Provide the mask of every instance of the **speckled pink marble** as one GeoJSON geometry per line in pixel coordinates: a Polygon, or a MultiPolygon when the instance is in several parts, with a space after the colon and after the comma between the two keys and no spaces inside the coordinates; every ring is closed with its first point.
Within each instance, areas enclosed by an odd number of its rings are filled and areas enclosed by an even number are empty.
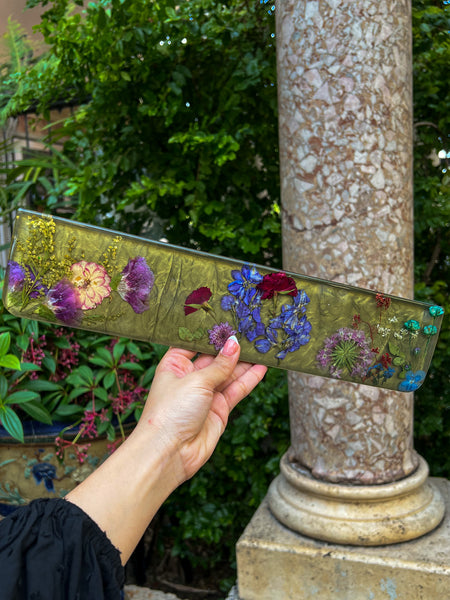
{"type": "MultiPolygon", "coordinates": [[[[407,297],[413,295],[412,132],[411,17],[409,0],[280,0],[276,6],[277,30],[280,152],[284,257],[284,269],[407,297]]],[[[303,375],[290,375],[292,459],[311,469],[314,476],[327,480],[369,484],[393,481],[411,473],[417,464],[412,437],[412,396],[303,375]]]]}

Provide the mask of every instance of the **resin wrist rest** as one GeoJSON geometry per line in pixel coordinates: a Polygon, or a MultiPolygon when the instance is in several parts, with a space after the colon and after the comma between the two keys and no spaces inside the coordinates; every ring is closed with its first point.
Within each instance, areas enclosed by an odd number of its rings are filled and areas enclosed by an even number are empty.
{"type": "Polygon", "coordinates": [[[288,273],[152,241],[70,221],[21,210],[16,219],[3,296],[5,307],[15,315],[93,331],[213,354],[220,350],[228,336],[235,333],[240,341],[242,360],[328,377],[403,391],[413,391],[422,384],[435,347],[444,310],[439,307],[314,278],[288,273]]]}

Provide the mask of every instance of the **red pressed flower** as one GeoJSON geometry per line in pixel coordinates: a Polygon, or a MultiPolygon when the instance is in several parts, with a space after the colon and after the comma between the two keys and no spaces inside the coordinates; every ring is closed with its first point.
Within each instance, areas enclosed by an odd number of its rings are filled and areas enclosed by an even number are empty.
{"type": "Polygon", "coordinates": [[[361,318],[359,314],[355,314],[353,317],[352,327],[355,329],[358,329],[359,327],[360,321],[361,323],[361,318]]]}
{"type": "Polygon", "coordinates": [[[388,309],[391,303],[391,299],[386,297],[382,294],[381,293],[377,293],[375,297],[376,301],[377,307],[382,308],[386,310],[388,309]]]}
{"type": "Polygon", "coordinates": [[[207,304],[212,295],[211,290],[207,287],[200,287],[189,294],[185,302],[184,306],[184,310],[185,316],[192,313],[202,308],[206,311],[210,309],[209,305],[207,304]]]}
{"type": "Polygon", "coordinates": [[[384,369],[388,369],[392,362],[392,358],[389,353],[385,353],[385,354],[381,356],[381,362],[384,369]]]}
{"type": "Polygon", "coordinates": [[[289,295],[293,297],[297,296],[298,292],[295,282],[292,278],[283,273],[272,273],[264,276],[262,281],[256,285],[257,289],[263,292],[261,299],[269,299],[278,294],[289,295]]]}

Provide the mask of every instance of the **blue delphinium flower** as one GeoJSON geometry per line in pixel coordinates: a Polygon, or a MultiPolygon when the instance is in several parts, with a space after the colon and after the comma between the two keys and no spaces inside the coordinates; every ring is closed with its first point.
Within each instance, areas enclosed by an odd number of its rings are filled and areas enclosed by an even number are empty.
{"type": "Polygon", "coordinates": [[[404,391],[411,392],[417,390],[423,382],[426,375],[425,371],[419,370],[415,372],[409,369],[406,373],[405,379],[399,386],[399,391],[404,391]]]}
{"type": "Polygon", "coordinates": [[[228,284],[228,291],[234,296],[247,303],[249,299],[249,295],[253,296],[255,291],[255,286],[263,280],[263,276],[256,270],[256,267],[247,265],[243,265],[241,271],[235,270],[231,272],[234,281],[228,284]]]}
{"type": "Polygon", "coordinates": [[[233,281],[227,285],[229,294],[222,297],[221,304],[222,309],[229,310],[233,312],[238,331],[244,335],[248,341],[255,343],[255,348],[262,353],[266,353],[273,349],[276,351],[275,357],[281,360],[285,358],[288,352],[294,352],[310,341],[311,324],[306,317],[306,306],[310,301],[305,291],[293,287],[294,281],[281,273],[275,274],[271,277],[261,275],[254,266],[244,265],[240,271],[232,270],[233,281]],[[261,316],[262,306],[267,306],[266,301],[271,301],[272,310],[271,317],[268,324],[264,323],[261,316]],[[276,314],[278,298],[289,296],[289,302],[282,304],[279,314],[276,314]]]}

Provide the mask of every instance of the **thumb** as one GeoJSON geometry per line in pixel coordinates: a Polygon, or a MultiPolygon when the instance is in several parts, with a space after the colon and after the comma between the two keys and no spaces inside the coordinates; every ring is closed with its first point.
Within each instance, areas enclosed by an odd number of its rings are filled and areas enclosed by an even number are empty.
{"type": "Polygon", "coordinates": [[[212,389],[215,389],[226,381],[231,375],[239,359],[240,351],[240,346],[235,334],[229,337],[219,353],[210,364],[210,365],[203,370],[203,372],[205,379],[212,389]]]}

